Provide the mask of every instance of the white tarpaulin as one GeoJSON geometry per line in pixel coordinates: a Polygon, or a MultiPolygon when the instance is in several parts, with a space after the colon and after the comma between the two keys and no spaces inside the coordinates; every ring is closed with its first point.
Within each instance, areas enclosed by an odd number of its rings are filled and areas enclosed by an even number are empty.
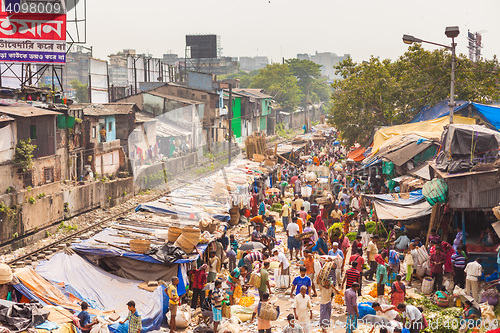
{"type": "Polygon", "coordinates": [[[413,219],[429,215],[431,214],[432,208],[426,200],[415,203],[411,205],[405,205],[403,206],[393,202],[388,202],[376,200],[374,203],[377,215],[378,218],[382,220],[406,220],[413,219]]]}
{"type": "Polygon", "coordinates": [[[0,128],[0,138],[2,138],[0,141],[0,152],[6,151],[12,149],[12,153],[14,153],[14,143],[15,145],[12,129],[12,125],[10,124],[2,128],[0,128]]]}

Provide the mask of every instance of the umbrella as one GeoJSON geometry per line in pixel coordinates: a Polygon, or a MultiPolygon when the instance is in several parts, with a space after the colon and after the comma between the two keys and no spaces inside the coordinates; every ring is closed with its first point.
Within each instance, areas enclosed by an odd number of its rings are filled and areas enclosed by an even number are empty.
{"type": "Polygon", "coordinates": [[[259,242],[247,242],[240,246],[239,250],[244,251],[252,250],[257,249],[262,249],[266,246],[259,242]]]}
{"type": "Polygon", "coordinates": [[[281,193],[281,190],[277,188],[269,188],[267,189],[266,190],[266,194],[277,193],[281,193]]]}

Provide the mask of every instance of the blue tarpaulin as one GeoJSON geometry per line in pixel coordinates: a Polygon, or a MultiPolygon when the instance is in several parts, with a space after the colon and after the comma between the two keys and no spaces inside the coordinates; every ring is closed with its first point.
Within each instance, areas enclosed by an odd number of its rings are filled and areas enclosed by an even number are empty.
{"type": "MultiPolygon", "coordinates": [[[[470,105],[471,107],[472,116],[477,115],[492,126],[498,130],[500,130],[500,107],[472,102],[462,101],[455,101],[456,105],[453,112],[464,116],[468,116],[468,109],[470,105]]],[[[431,107],[424,107],[409,123],[413,123],[435,119],[449,115],[449,110],[448,101],[442,101],[431,107]]]]}
{"type": "MultiPolygon", "coordinates": [[[[58,253],[49,260],[40,262],[36,270],[38,274],[55,284],[64,282],[64,289],[88,303],[93,308],[110,311],[115,310],[124,320],[128,313],[126,303],[131,300],[135,301],[137,309],[142,318],[143,331],[158,330],[167,313],[168,301],[163,286],[158,287],[155,291],[151,292],[138,288],[140,281],[128,280],[111,274],[93,265],[78,255],[68,255],[64,253],[58,253]]],[[[113,324],[108,327],[113,332],[124,333],[128,332],[128,325],[113,324]]]]}
{"type": "MultiPolygon", "coordinates": [[[[121,256],[150,263],[163,264],[163,262],[159,261],[148,255],[123,250],[112,245],[124,247],[123,242],[124,240],[128,242],[127,238],[119,236],[117,230],[110,228],[106,228],[90,238],[79,243],[72,244],[72,247],[76,252],[87,255],[93,255],[110,257],[117,256],[121,256]],[[112,244],[111,246],[107,244],[112,244]]],[[[199,254],[194,255],[186,259],[178,259],[173,263],[176,264],[188,263],[199,259],[199,254]]],[[[197,252],[203,254],[207,247],[207,244],[199,244],[197,247],[197,252]]]]}
{"type": "Polygon", "coordinates": [[[399,193],[389,194],[383,194],[363,195],[363,196],[388,202],[396,203],[400,205],[412,205],[416,203],[424,200],[424,197],[421,189],[419,189],[408,193],[410,194],[408,199],[403,199],[399,193]]]}
{"type": "MultiPolygon", "coordinates": [[[[413,123],[425,121],[439,118],[449,114],[450,107],[448,101],[442,101],[433,106],[424,106],[418,113],[409,123],[413,123]]],[[[456,106],[455,107],[455,112],[463,105],[469,103],[466,101],[459,100],[461,101],[455,101],[456,106]]]]}
{"type": "Polygon", "coordinates": [[[455,112],[459,112],[466,109],[469,105],[472,105],[472,115],[478,115],[484,120],[489,123],[498,130],[500,130],[500,107],[487,105],[471,102],[470,102],[455,109],[455,112]]]}

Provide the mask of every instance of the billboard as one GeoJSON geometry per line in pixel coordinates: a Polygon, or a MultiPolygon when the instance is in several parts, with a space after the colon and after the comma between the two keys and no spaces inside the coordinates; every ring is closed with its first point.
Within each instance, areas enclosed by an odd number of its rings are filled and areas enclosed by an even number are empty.
{"type": "Polygon", "coordinates": [[[217,35],[186,35],[186,45],[190,50],[190,58],[194,59],[205,58],[217,58],[217,35]]]}
{"type": "Polygon", "coordinates": [[[14,62],[48,64],[64,64],[66,56],[66,15],[64,6],[58,5],[58,1],[50,2],[42,2],[23,0],[3,0],[0,15],[0,62],[14,62]],[[51,7],[47,7],[49,3],[51,7]]]}
{"type": "Polygon", "coordinates": [[[109,103],[109,96],[108,89],[109,85],[108,78],[108,65],[107,61],[91,58],[89,64],[89,71],[90,77],[89,81],[90,89],[90,103],[109,103]]]}

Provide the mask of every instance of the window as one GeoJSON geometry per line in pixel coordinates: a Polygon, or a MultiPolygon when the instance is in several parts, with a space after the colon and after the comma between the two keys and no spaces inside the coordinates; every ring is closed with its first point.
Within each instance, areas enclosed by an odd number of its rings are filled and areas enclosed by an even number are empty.
{"type": "Polygon", "coordinates": [[[112,130],[112,124],[114,123],[110,122],[107,124],[109,124],[108,127],[108,131],[111,132],[112,130]]]}
{"type": "Polygon", "coordinates": [[[92,138],[96,138],[96,127],[94,127],[96,126],[92,127],[92,138]]]}
{"type": "Polygon", "coordinates": [[[36,133],[36,125],[30,125],[30,139],[35,139],[37,138],[36,133]]]}
{"type": "Polygon", "coordinates": [[[33,172],[29,171],[22,174],[23,181],[23,185],[25,189],[26,188],[33,185],[32,180],[32,173],[33,172]]]}
{"type": "Polygon", "coordinates": [[[201,95],[201,99],[204,100],[206,100],[207,95],[206,97],[206,95],[201,95]]]}
{"type": "Polygon", "coordinates": [[[44,168],[44,175],[45,183],[50,183],[54,182],[54,168],[52,167],[47,167],[49,168],[44,168]]]}

